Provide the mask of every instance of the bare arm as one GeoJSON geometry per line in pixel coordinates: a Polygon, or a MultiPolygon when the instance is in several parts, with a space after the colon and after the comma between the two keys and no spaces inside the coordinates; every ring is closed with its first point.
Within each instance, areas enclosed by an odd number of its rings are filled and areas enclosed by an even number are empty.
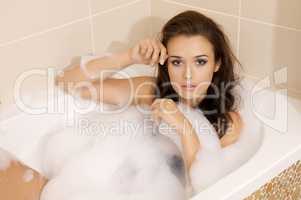
{"type": "Polygon", "coordinates": [[[195,159],[197,152],[201,149],[201,145],[198,137],[197,134],[192,126],[189,121],[185,118],[184,121],[183,126],[182,126],[177,129],[180,135],[182,147],[183,147],[184,158],[186,162],[187,166],[188,171],[189,170],[192,164],[195,159]]]}
{"type": "Polygon", "coordinates": [[[145,39],[133,47],[126,51],[106,57],[103,57],[89,61],[86,65],[86,68],[89,74],[102,74],[97,80],[90,80],[82,70],[78,64],[68,69],[65,69],[61,76],[56,76],[56,84],[64,88],[65,92],[73,93],[75,90],[80,93],[83,98],[91,99],[93,100],[111,104],[120,105],[142,103],[150,103],[154,97],[153,95],[155,88],[155,77],[147,76],[127,78],[117,79],[109,77],[116,72],[127,67],[132,64],[138,63],[147,64],[154,64],[160,60],[164,62],[167,57],[165,47],[157,41],[149,39],[145,39]],[[80,87],[81,84],[85,85],[84,87],[80,87]],[[107,71],[111,71],[108,74],[107,71]]]}
{"type": "Polygon", "coordinates": [[[172,99],[163,98],[157,99],[152,103],[151,107],[152,113],[152,117],[155,121],[162,120],[164,121],[176,131],[179,136],[181,140],[181,144],[183,153],[183,156],[187,170],[189,170],[193,161],[194,161],[196,154],[201,147],[201,145],[196,132],[189,120],[185,116],[178,108],[175,102],[172,99]]]}
{"type": "MultiPolygon", "coordinates": [[[[114,54],[113,54],[109,56],[105,56],[94,59],[86,63],[86,67],[90,74],[99,74],[103,71],[107,71],[105,72],[111,71],[111,73],[103,73],[104,76],[101,78],[105,79],[111,76],[114,70],[114,72],[115,72],[127,67],[132,64],[134,64],[130,57],[130,51],[126,51],[114,54]]],[[[72,83],[83,81],[91,81],[89,77],[87,77],[80,67],[80,65],[79,64],[70,67],[64,70],[62,74],[57,76],[56,81],[61,83],[74,82],[72,83]]]]}
{"type": "MultiPolygon", "coordinates": [[[[189,170],[194,160],[197,153],[201,148],[201,145],[197,135],[194,129],[189,122],[184,122],[184,129],[183,127],[178,129],[179,134],[180,133],[183,150],[187,165],[187,166],[189,170]]],[[[236,142],[239,138],[243,124],[243,122],[239,113],[235,112],[229,112],[229,114],[232,120],[232,123],[225,135],[221,138],[220,142],[222,147],[225,147],[236,142]]]]}

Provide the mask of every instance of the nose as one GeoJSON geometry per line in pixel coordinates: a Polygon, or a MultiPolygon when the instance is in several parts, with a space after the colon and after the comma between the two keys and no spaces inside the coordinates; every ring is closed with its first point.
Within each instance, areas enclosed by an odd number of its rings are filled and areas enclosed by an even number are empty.
{"type": "Polygon", "coordinates": [[[186,80],[191,80],[192,78],[192,71],[190,67],[191,66],[186,66],[185,74],[184,75],[186,80]]]}

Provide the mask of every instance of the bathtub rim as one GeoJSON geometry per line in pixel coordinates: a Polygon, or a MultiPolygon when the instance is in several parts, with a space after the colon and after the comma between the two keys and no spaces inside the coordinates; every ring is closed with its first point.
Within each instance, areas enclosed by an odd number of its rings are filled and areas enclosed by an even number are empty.
{"type": "MultiPolygon", "coordinates": [[[[268,126],[264,125],[264,134],[263,138],[264,140],[259,149],[249,160],[233,172],[222,178],[208,188],[189,199],[192,200],[214,199],[221,200],[240,200],[247,197],[273,178],[299,160],[301,160],[301,141],[301,134],[298,134],[297,130],[290,129],[286,134],[280,134],[275,130],[268,126]],[[283,148],[277,154],[265,150],[270,150],[273,145],[271,139],[275,138],[277,137],[281,142],[279,147],[283,148]]],[[[288,105],[289,127],[297,123],[301,130],[301,99],[297,97],[288,94],[288,105]]]]}

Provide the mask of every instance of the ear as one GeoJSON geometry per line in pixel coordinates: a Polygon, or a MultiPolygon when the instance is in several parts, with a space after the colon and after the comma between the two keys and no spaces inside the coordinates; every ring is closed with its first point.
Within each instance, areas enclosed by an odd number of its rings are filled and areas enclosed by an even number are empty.
{"type": "Polygon", "coordinates": [[[221,63],[220,59],[217,63],[216,61],[215,68],[214,72],[217,72],[219,70],[221,63]]]}

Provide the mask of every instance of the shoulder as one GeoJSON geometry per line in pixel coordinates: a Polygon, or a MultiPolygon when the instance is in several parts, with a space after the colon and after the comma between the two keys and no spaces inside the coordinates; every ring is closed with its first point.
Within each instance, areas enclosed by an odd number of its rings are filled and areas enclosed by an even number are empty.
{"type": "Polygon", "coordinates": [[[243,121],[242,123],[242,119],[240,113],[236,111],[232,111],[228,112],[229,115],[230,116],[233,123],[238,125],[242,125],[243,121]]]}
{"type": "Polygon", "coordinates": [[[224,136],[220,139],[221,145],[223,147],[225,147],[236,142],[238,140],[242,130],[244,123],[241,116],[239,112],[232,111],[228,113],[231,121],[229,126],[224,136]]]}

